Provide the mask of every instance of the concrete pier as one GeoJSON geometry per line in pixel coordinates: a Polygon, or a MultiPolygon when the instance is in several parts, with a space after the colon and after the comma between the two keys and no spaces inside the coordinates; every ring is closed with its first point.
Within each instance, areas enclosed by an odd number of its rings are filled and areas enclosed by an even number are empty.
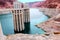
{"type": "Polygon", "coordinates": [[[24,23],[23,18],[23,14],[22,10],[12,10],[13,16],[14,25],[14,29],[15,33],[18,32],[22,32],[24,29],[24,23]]]}
{"type": "Polygon", "coordinates": [[[29,9],[25,9],[23,10],[24,18],[24,24],[25,28],[24,33],[29,33],[30,29],[30,16],[29,9]]]}
{"type": "Polygon", "coordinates": [[[17,31],[17,33],[22,32],[20,33],[24,33],[24,31],[27,32],[27,29],[30,30],[30,18],[29,9],[21,9],[19,10],[12,10],[13,15],[14,27],[15,34],[17,31]],[[28,25],[28,26],[27,27],[27,25],[28,25]]]}

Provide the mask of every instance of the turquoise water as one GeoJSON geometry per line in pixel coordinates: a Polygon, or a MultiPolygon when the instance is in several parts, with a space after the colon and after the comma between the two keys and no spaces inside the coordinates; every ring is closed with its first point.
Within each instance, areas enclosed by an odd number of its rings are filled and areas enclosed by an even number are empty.
{"type": "Polygon", "coordinates": [[[31,23],[30,28],[31,29],[30,33],[33,34],[44,34],[45,33],[41,28],[37,28],[35,25],[45,21],[49,18],[42,13],[44,12],[40,12],[39,9],[33,8],[31,8],[30,11],[30,19],[31,23]]]}
{"type": "Polygon", "coordinates": [[[12,22],[13,18],[12,14],[6,14],[4,15],[0,15],[0,19],[3,31],[4,34],[6,35],[10,34],[14,34],[14,30],[13,21],[12,22]]]}
{"type": "MultiPolygon", "coordinates": [[[[42,22],[46,21],[48,18],[49,17],[45,16],[41,11],[40,13],[38,9],[30,9],[30,22],[31,20],[30,25],[31,23],[30,28],[30,33],[28,34],[41,34],[45,33],[41,28],[37,28],[35,25],[42,22]]],[[[14,34],[14,27],[13,22],[13,18],[12,14],[3,14],[5,15],[0,15],[0,20],[2,25],[3,33],[6,35],[10,34],[14,34]]]]}

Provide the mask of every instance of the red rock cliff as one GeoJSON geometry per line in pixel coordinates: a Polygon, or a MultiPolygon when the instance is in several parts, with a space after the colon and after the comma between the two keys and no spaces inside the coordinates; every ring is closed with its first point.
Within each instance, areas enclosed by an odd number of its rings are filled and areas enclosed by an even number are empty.
{"type": "Polygon", "coordinates": [[[16,0],[0,0],[0,8],[12,8],[13,6],[13,2],[16,0]]]}
{"type": "Polygon", "coordinates": [[[39,5],[39,2],[32,5],[32,7],[40,7],[51,8],[60,8],[60,0],[45,0],[47,1],[43,1],[41,5],[41,2],[39,5]]]}

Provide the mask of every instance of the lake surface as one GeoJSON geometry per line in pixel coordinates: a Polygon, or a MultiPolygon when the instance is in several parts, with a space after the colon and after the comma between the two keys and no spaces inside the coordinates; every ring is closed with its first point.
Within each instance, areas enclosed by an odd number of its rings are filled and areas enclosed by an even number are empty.
{"type": "Polygon", "coordinates": [[[43,14],[43,13],[38,10],[40,9],[32,8],[30,10],[30,15],[31,27],[30,25],[31,32],[29,33],[33,34],[37,34],[35,33],[40,34],[46,33],[40,28],[38,28],[34,25],[47,21],[46,20],[49,18],[43,14]]]}
{"type": "MultiPolygon", "coordinates": [[[[45,21],[49,18],[46,16],[41,12],[37,9],[35,8],[31,8],[30,11],[30,33],[28,34],[44,34],[45,33],[41,28],[37,28],[35,25],[45,21]]],[[[3,33],[6,35],[10,34],[14,34],[14,27],[13,22],[13,18],[12,14],[3,14],[5,15],[0,15],[0,20],[2,25],[3,33]]]]}

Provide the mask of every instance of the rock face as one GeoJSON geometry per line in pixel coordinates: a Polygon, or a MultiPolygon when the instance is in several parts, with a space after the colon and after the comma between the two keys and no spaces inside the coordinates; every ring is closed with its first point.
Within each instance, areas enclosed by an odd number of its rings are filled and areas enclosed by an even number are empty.
{"type": "Polygon", "coordinates": [[[42,28],[43,29],[47,32],[60,32],[60,14],[58,14],[58,15],[53,17],[49,19],[45,22],[41,24],[38,24],[37,26],[42,28]]]}
{"type": "Polygon", "coordinates": [[[56,15],[60,14],[60,9],[48,8],[39,8],[39,11],[44,13],[44,14],[49,16],[50,17],[56,16],[56,15]]]}
{"type": "Polygon", "coordinates": [[[60,5],[60,1],[58,0],[46,0],[45,2],[46,4],[45,5],[49,8],[57,8],[59,5],[60,7],[59,3],[60,5]]]}
{"type": "MultiPolygon", "coordinates": [[[[0,0],[0,9],[11,8],[15,7],[14,6],[13,4],[15,1],[18,2],[17,0],[0,0]]],[[[25,4],[21,3],[22,5],[21,4],[22,8],[23,8],[25,4]]]]}
{"type": "MultiPolygon", "coordinates": [[[[4,38],[5,39],[0,39],[0,40],[60,40],[60,34],[55,35],[57,34],[52,34],[40,35],[36,34],[38,35],[34,35],[26,34],[16,34],[12,35],[6,36],[6,39],[4,38]]],[[[3,37],[2,36],[2,38],[3,38],[3,37]]]]}
{"type": "Polygon", "coordinates": [[[42,6],[44,2],[42,1],[40,2],[36,2],[32,4],[32,8],[38,7],[42,7],[42,6]]]}
{"type": "Polygon", "coordinates": [[[34,35],[22,34],[15,34],[17,35],[13,35],[7,36],[8,40],[42,40],[46,38],[43,37],[38,35],[34,35]]]}
{"type": "Polygon", "coordinates": [[[13,6],[13,2],[17,0],[0,0],[0,9],[3,8],[12,8],[13,6]]]}
{"type": "Polygon", "coordinates": [[[39,2],[32,5],[32,7],[37,7],[48,8],[60,8],[60,0],[45,0],[47,1],[42,1],[44,2],[40,3],[39,2]]]}

